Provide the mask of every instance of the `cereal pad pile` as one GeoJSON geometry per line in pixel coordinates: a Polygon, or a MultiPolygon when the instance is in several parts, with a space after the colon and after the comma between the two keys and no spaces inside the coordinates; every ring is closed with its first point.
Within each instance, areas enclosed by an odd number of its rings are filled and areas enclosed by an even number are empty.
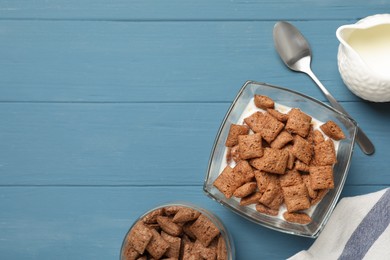
{"type": "Polygon", "coordinates": [[[235,197],[240,199],[240,205],[249,205],[254,204],[257,211],[273,216],[278,216],[280,206],[284,203],[288,210],[282,214],[286,221],[302,224],[307,224],[312,221],[310,216],[303,212],[319,202],[329,190],[334,188],[333,167],[337,162],[335,148],[333,140],[340,140],[346,137],[338,125],[331,120],[320,126],[321,131],[313,128],[311,117],[297,108],[293,108],[286,114],[276,110],[273,100],[266,96],[254,95],[254,104],[264,112],[258,111],[244,119],[244,125],[232,124],[225,144],[228,149],[227,159],[228,164],[214,182],[214,186],[228,198],[235,197]]]}
{"type": "Polygon", "coordinates": [[[212,259],[223,260],[227,259],[226,242],[219,230],[209,218],[200,212],[192,208],[174,205],[157,209],[149,213],[135,224],[127,236],[122,254],[122,259],[131,260],[164,259],[212,259]]]}

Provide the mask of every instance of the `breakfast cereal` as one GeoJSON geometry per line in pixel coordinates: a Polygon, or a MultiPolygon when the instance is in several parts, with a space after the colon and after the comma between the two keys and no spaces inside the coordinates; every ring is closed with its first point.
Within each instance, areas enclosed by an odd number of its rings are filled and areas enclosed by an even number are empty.
{"type": "Polygon", "coordinates": [[[269,208],[266,206],[260,203],[258,205],[257,203],[255,207],[257,211],[264,214],[273,216],[277,216],[279,212],[279,210],[277,210],[269,208]]]}
{"type": "Polygon", "coordinates": [[[168,234],[163,231],[161,233],[161,237],[167,242],[169,243],[169,247],[166,251],[165,254],[167,257],[171,257],[177,259],[178,259],[180,254],[181,238],[179,237],[175,237],[168,234]]]}
{"type": "Polygon", "coordinates": [[[131,232],[129,238],[128,236],[128,241],[132,248],[134,248],[139,254],[143,254],[147,246],[151,240],[153,236],[152,230],[147,227],[143,222],[138,222],[134,227],[131,232]]]}
{"type": "Polygon", "coordinates": [[[294,138],[294,144],[293,142],[292,152],[296,158],[305,163],[305,164],[309,164],[312,158],[313,154],[313,148],[311,144],[306,140],[301,137],[302,136],[296,135],[294,138]]]}
{"type": "Polygon", "coordinates": [[[319,144],[325,141],[325,139],[323,135],[320,131],[316,129],[316,130],[313,131],[313,140],[314,144],[319,144]]]}
{"type": "Polygon", "coordinates": [[[259,108],[266,109],[270,109],[274,108],[274,101],[270,98],[266,96],[262,95],[254,95],[254,101],[255,105],[259,108]]]}
{"type": "Polygon", "coordinates": [[[288,115],[282,113],[277,110],[273,109],[266,109],[267,112],[278,120],[284,123],[285,122],[288,120],[288,115]]]}
{"type": "Polygon", "coordinates": [[[293,140],[293,136],[289,133],[286,131],[282,131],[275,139],[275,140],[271,142],[270,146],[271,148],[280,149],[284,147],[285,145],[293,140]]]}
{"type": "Polygon", "coordinates": [[[284,174],[286,169],[289,156],[288,152],[284,150],[270,148],[266,148],[264,152],[264,156],[251,160],[250,163],[254,168],[268,172],[278,174],[284,174]]]}
{"type": "Polygon", "coordinates": [[[190,208],[182,207],[183,208],[179,209],[173,218],[173,222],[176,223],[183,223],[197,219],[200,215],[200,212],[194,209],[190,208]]]}
{"type": "Polygon", "coordinates": [[[311,222],[313,220],[307,214],[303,213],[295,213],[285,212],[283,215],[284,218],[289,222],[297,223],[302,224],[307,224],[311,222]]]}
{"type": "Polygon", "coordinates": [[[286,187],[300,184],[304,181],[302,181],[302,177],[301,175],[297,170],[293,169],[294,170],[288,170],[287,169],[286,174],[282,175],[279,177],[280,183],[282,187],[286,187]]]}
{"type": "Polygon", "coordinates": [[[158,216],[157,218],[157,222],[163,231],[173,236],[179,236],[182,232],[182,227],[171,220],[171,218],[164,216],[158,216]]]}
{"type": "Polygon", "coordinates": [[[263,156],[262,140],[261,135],[257,133],[258,134],[248,135],[242,135],[238,136],[239,151],[239,155],[241,159],[248,159],[255,158],[263,156]]]}
{"type": "Polygon", "coordinates": [[[314,190],[323,189],[333,189],[334,187],[333,174],[333,170],[332,166],[311,166],[310,169],[310,181],[311,185],[314,190]]]}
{"type": "Polygon", "coordinates": [[[232,124],[229,131],[228,137],[225,144],[228,147],[232,147],[238,144],[238,136],[243,134],[247,134],[249,132],[249,128],[248,127],[244,125],[240,125],[232,124]]]}
{"type": "Polygon", "coordinates": [[[218,240],[217,247],[217,260],[227,260],[227,253],[226,244],[223,238],[220,236],[218,240]]]}
{"type": "Polygon", "coordinates": [[[197,219],[192,225],[190,229],[198,240],[199,240],[204,247],[208,247],[212,240],[220,234],[220,232],[216,226],[205,216],[204,215],[200,215],[197,219]]]}
{"type": "MultiPolygon", "coordinates": [[[[247,127],[248,131],[243,131],[239,134],[234,134],[238,144],[228,147],[227,166],[212,184],[229,199],[238,199],[241,206],[247,206],[254,207],[258,212],[272,216],[284,216],[285,221],[306,224],[312,221],[310,217],[306,212],[307,209],[321,201],[328,191],[334,188],[333,173],[333,167],[337,162],[336,150],[334,142],[345,137],[340,127],[330,120],[324,124],[314,119],[309,115],[297,108],[284,109],[279,112],[280,105],[275,103],[271,98],[260,95],[254,95],[253,101],[256,108],[242,117],[242,126],[247,127]],[[279,215],[279,210],[283,204],[287,211],[283,214],[279,215]]],[[[232,139],[232,126],[227,139],[232,139]]],[[[233,128],[238,129],[239,124],[233,124],[233,128]]]]}
{"type": "Polygon", "coordinates": [[[268,143],[270,144],[278,135],[283,129],[284,128],[284,124],[276,119],[268,113],[264,113],[262,117],[258,117],[260,118],[261,129],[260,127],[259,131],[261,135],[264,139],[268,143]]]}
{"type": "Polygon", "coordinates": [[[295,163],[295,167],[293,168],[301,172],[309,172],[310,168],[309,165],[306,164],[299,160],[296,160],[295,163]]]}
{"type": "Polygon", "coordinates": [[[214,182],[214,186],[225,195],[226,198],[230,198],[233,194],[236,189],[242,185],[241,183],[237,183],[237,182],[234,177],[233,170],[234,169],[227,165],[223,171],[214,182]]]}
{"type": "Polygon", "coordinates": [[[285,129],[291,133],[297,134],[304,138],[308,135],[311,126],[311,122],[312,118],[297,108],[293,108],[289,111],[288,116],[288,118],[285,129]]]}
{"type": "Polygon", "coordinates": [[[256,192],[252,194],[245,197],[240,200],[240,205],[243,206],[247,206],[249,205],[258,203],[263,194],[259,192],[256,192]]]}
{"type": "Polygon", "coordinates": [[[314,153],[313,164],[316,165],[320,166],[331,165],[335,164],[337,162],[336,153],[333,141],[329,139],[327,140],[322,142],[318,144],[314,145],[314,153]]]}
{"type": "Polygon", "coordinates": [[[302,177],[302,179],[307,189],[309,197],[313,200],[311,202],[318,197],[318,190],[314,190],[311,184],[310,175],[306,174],[303,174],[302,177]]]}
{"type": "Polygon", "coordinates": [[[340,140],[345,138],[345,136],[340,127],[334,122],[330,120],[331,121],[328,121],[324,124],[320,126],[321,129],[326,135],[335,140],[340,140]]]}
{"type": "Polygon", "coordinates": [[[308,193],[306,187],[304,183],[303,183],[291,186],[283,187],[282,188],[284,199],[287,209],[288,212],[296,212],[296,211],[308,209],[311,205],[308,197],[308,193]]]}
{"type": "Polygon", "coordinates": [[[166,206],[148,213],[137,222],[134,225],[127,235],[125,239],[121,256],[121,260],[158,259],[200,259],[218,259],[223,260],[228,259],[228,253],[226,247],[226,241],[217,227],[206,215],[197,210],[190,207],[182,206],[166,206]],[[147,225],[158,225],[160,228],[151,228],[147,225]]]}
{"type": "Polygon", "coordinates": [[[147,245],[146,249],[151,256],[156,259],[160,259],[164,254],[170,246],[168,242],[164,240],[161,236],[156,230],[152,229],[151,231],[153,235],[151,240],[150,241],[147,245]]]}
{"type": "Polygon", "coordinates": [[[233,193],[233,197],[234,196],[238,198],[242,198],[247,196],[251,194],[256,191],[257,185],[257,183],[255,182],[250,182],[246,183],[240,187],[236,189],[237,190],[233,193]]]}
{"type": "Polygon", "coordinates": [[[280,204],[280,199],[279,195],[281,194],[281,189],[280,182],[278,178],[270,178],[270,180],[265,191],[259,200],[260,203],[269,207],[270,208],[279,208],[280,204]]]}

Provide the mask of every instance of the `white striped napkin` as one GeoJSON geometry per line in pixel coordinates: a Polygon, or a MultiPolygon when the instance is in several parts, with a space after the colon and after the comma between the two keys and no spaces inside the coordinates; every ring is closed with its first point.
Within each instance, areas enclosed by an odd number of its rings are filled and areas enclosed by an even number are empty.
{"type": "Polygon", "coordinates": [[[350,259],[356,260],[359,259],[390,259],[390,187],[383,190],[365,195],[353,197],[344,198],[339,202],[331,216],[326,226],[320,235],[309,249],[300,252],[289,258],[289,260],[324,259],[341,259],[339,260],[350,259]]]}

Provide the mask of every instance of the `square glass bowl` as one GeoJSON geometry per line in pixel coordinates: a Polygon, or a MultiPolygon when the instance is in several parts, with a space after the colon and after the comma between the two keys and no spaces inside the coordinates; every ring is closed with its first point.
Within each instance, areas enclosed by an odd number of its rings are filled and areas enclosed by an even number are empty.
{"type": "Polygon", "coordinates": [[[249,81],[244,84],[227,112],[216,137],[209,161],[207,173],[203,188],[206,194],[210,197],[239,215],[263,226],[279,231],[291,234],[313,238],[317,237],[325,225],[335,206],[342,190],[349,170],[357,129],[357,125],[355,121],[339,112],[331,107],[315,99],[300,93],[284,88],[256,82],[249,81]],[[339,142],[337,152],[337,162],[334,166],[334,186],[318,204],[312,207],[305,212],[311,216],[312,220],[309,224],[298,224],[287,222],[280,215],[275,217],[259,213],[254,206],[240,206],[239,200],[233,197],[228,200],[217,188],[213,187],[213,183],[226,165],[226,150],[225,143],[231,124],[243,124],[238,121],[249,103],[256,94],[264,95],[273,99],[275,103],[294,108],[298,108],[312,117],[322,122],[331,120],[340,126],[344,133],[346,138],[339,142]]]}

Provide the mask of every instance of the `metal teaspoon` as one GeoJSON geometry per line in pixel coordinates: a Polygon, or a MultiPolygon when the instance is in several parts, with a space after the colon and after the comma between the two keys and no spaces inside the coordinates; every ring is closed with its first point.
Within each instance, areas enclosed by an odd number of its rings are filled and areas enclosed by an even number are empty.
{"type": "MultiPolygon", "coordinates": [[[[350,116],[347,112],[336,100],[322,84],[314,74],[311,69],[310,62],[311,64],[311,50],[309,45],[304,36],[300,33],[296,27],[287,22],[281,21],[275,24],[273,31],[273,36],[276,49],[284,63],[292,70],[305,73],[312,78],[312,79],[318,86],[324,94],[332,106],[339,111],[350,117],[350,116]]],[[[356,137],[356,142],[365,154],[370,155],[374,153],[375,149],[372,143],[359,126],[356,137]]]]}

